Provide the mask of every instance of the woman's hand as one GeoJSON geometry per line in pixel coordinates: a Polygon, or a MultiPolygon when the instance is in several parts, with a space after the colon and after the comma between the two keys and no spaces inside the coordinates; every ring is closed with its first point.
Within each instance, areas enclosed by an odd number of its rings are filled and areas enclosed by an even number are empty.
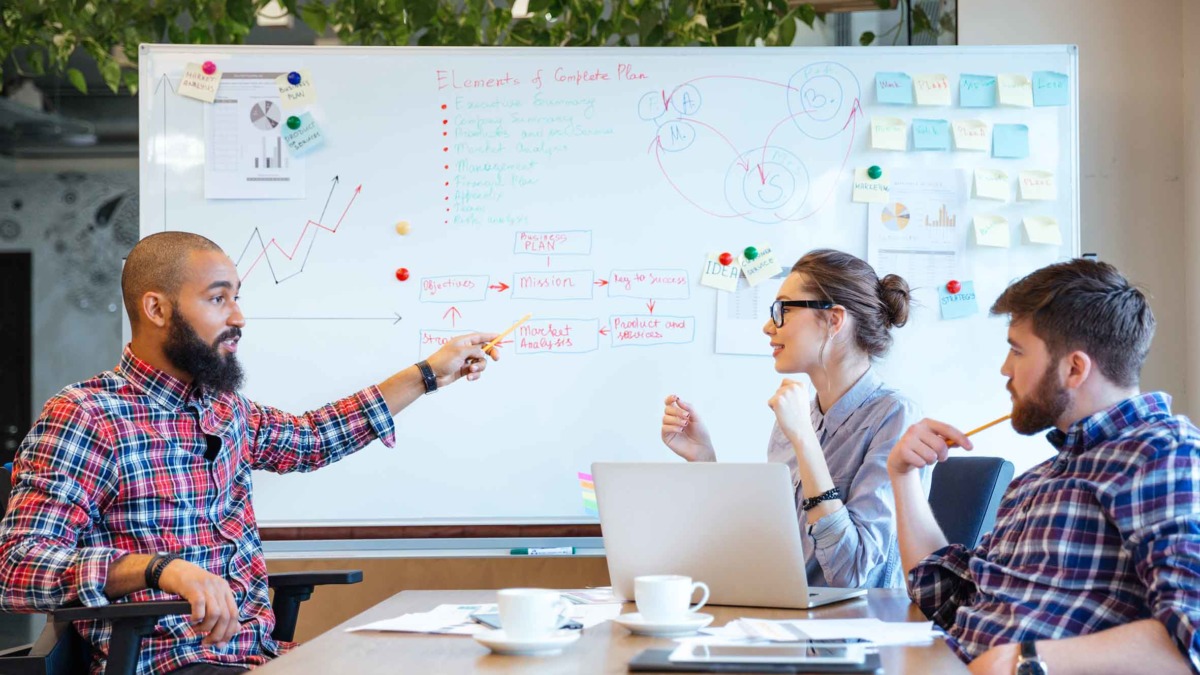
{"type": "Polygon", "coordinates": [[[708,432],[694,408],[674,395],[668,395],[665,400],[665,407],[662,421],[661,436],[664,443],[679,456],[690,462],[699,461],[716,461],[715,452],[708,432]]]}

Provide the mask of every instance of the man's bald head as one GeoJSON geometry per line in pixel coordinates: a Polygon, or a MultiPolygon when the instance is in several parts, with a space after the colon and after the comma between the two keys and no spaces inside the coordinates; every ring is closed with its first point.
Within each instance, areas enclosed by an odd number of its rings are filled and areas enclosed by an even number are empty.
{"type": "Polygon", "coordinates": [[[209,239],[193,233],[170,231],[151,235],[138,242],[129,253],[124,266],[121,283],[124,304],[132,326],[136,327],[141,317],[141,303],[144,295],[149,292],[161,292],[172,298],[176,297],[186,275],[189,256],[194,252],[224,252],[221,248],[209,239]]]}

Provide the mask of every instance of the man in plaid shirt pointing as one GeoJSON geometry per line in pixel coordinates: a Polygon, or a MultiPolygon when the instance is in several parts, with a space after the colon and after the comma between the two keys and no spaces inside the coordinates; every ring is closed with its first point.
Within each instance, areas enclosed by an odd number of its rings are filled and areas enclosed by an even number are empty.
{"type": "MultiPolygon", "coordinates": [[[[0,527],[0,610],[41,612],[69,604],[102,605],[116,600],[141,601],[182,597],[192,604],[192,616],[163,618],[142,645],[138,673],[234,673],[264,662],[291,647],[271,639],[274,619],[268,600],[267,575],[251,499],[251,470],[311,471],[341,459],[376,439],[394,447],[393,416],[424,394],[463,378],[477,380],[486,367],[485,343],[495,335],[478,333],[456,337],[424,361],[347,397],[299,417],[253,402],[237,393],[243,374],[235,355],[245,322],[237,303],[240,283],[235,265],[215,243],[195,234],[168,232],[146,237],[130,251],[122,277],[122,290],[133,333],[116,369],[68,387],[51,399],[17,452],[9,508],[0,527]]],[[[104,670],[111,626],[95,621],[75,624],[93,648],[92,673],[104,670]]]]}
{"type": "Polygon", "coordinates": [[[1187,418],[1170,414],[1170,398],[1162,392],[1139,394],[1138,379],[1156,324],[1146,298],[1109,264],[1077,259],[1045,267],[1012,284],[995,303],[991,313],[1010,315],[1009,352],[1002,368],[1013,403],[1011,424],[1018,433],[1031,434],[1052,427],[1047,437],[1057,454],[1018,477],[1004,495],[994,528],[974,550],[948,544],[931,513],[915,469],[946,459],[949,441],[971,450],[972,444],[958,429],[929,419],[910,427],[893,449],[887,461],[897,503],[899,543],[913,601],[948,633],[948,642],[976,674],[1035,675],[1074,673],[1200,673],[1200,432],[1187,418]]]}

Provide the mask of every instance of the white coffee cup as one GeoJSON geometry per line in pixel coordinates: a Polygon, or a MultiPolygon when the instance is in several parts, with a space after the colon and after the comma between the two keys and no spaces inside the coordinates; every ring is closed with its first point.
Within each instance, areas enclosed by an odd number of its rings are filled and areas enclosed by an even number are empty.
{"type": "Polygon", "coordinates": [[[501,589],[497,594],[501,626],[507,637],[516,640],[535,640],[547,637],[560,627],[571,604],[562,599],[559,592],[546,589],[525,588],[501,589]]]}
{"type": "Polygon", "coordinates": [[[685,619],[689,614],[698,610],[706,603],[709,597],[709,588],[704,582],[692,582],[691,577],[676,575],[653,575],[635,577],[635,601],[640,614],[646,621],[654,623],[666,623],[685,619]],[[698,604],[688,607],[694,592],[697,588],[702,589],[703,594],[698,604]]]}

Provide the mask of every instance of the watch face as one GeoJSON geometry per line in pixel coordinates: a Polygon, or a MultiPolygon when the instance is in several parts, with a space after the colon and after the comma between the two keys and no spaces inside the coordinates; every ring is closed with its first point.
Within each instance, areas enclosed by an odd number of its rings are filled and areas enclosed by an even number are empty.
{"type": "Polygon", "coordinates": [[[1016,669],[1016,675],[1047,675],[1047,670],[1043,662],[1036,660],[1027,660],[1019,663],[1016,669]]]}

